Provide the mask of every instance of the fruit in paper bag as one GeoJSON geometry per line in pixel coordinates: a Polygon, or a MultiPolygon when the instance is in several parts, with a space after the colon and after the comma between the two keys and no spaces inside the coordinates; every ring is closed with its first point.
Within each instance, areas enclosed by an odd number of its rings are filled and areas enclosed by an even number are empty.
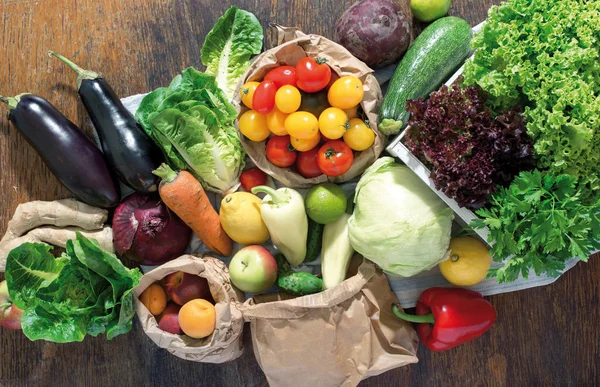
{"type": "Polygon", "coordinates": [[[211,335],[215,329],[216,325],[216,311],[214,305],[205,299],[193,299],[181,307],[178,317],[180,326],[183,332],[188,336],[198,339],[206,337],[211,335]]]}
{"type": "Polygon", "coordinates": [[[183,305],[189,301],[196,298],[212,299],[208,282],[206,279],[193,274],[177,271],[166,276],[163,281],[166,292],[171,299],[178,305],[183,305]]]}

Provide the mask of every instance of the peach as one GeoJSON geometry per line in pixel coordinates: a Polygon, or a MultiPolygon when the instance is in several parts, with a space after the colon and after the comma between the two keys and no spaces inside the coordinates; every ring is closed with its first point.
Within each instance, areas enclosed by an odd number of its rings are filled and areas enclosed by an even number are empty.
{"type": "Polygon", "coordinates": [[[167,294],[173,301],[179,305],[183,305],[193,299],[201,298],[210,300],[212,298],[207,280],[199,276],[187,273],[181,271],[177,271],[168,275],[162,280],[167,294]]]}
{"type": "Polygon", "coordinates": [[[194,299],[182,306],[179,312],[179,323],[181,328],[186,335],[197,339],[209,336],[213,333],[216,325],[216,311],[214,305],[208,301],[203,299],[194,299]]]}
{"type": "Polygon", "coordinates": [[[158,322],[158,327],[162,330],[174,334],[183,334],[178,320],[178,316],[181,306],[174,303],[170,302],[160,316],[158,322]]]}
{"type": "Polygon", "coordinates": [[[164,290],[159,284],[156,283],[149,286],[140,296],[140,300],[152,314],[156,316],[161,314],[165,310],[167,302],[167,298],[166,294],[164,290]]]}

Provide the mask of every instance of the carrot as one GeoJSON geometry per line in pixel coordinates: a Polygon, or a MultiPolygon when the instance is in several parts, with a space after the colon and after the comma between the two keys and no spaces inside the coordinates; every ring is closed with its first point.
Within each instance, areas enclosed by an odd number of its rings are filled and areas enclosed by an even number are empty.
{"type": "Polygon", "coordinates": [[[164,204],[184,221],[210,250],[221,256],[229,256],[232,251],[232,241],[221,226],[219,215],[213,207],[203,188],[196,178],[187,171],[176,172],[164,163],[152,173],[162,178],[159,188],[159,194],[164,204]]]}

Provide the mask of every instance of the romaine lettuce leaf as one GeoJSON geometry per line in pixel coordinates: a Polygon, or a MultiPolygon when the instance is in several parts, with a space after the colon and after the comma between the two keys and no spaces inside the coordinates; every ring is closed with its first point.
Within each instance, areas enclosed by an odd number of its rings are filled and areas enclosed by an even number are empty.
{"type": "Polygon", "coordinates": [[[26,243],[11,251],[7,259],[6,274],[9,293],[24,311],[21,323],[25,335],[32,340],[42,339],[60,343],[76,341],[82,341],[87,334],[95,336],[105,331],[109,339],[130,330],[133,316],[133,289],[139,282],[141,275],[138,269],[127,269],[116,256],[101,249],[96,240],[88,239],[77,233],[76,239],[67,241],[66,251],[62,257],[55,259],[50,253],[51,247],[41,243],[26,243]]]}
{"type": "Polygon", "coordinates": [[[230,101],[233,97],[237,83],[250,64],[250,57],[261,52],[263,39],[263,32],[261,24],[253,14],[233,6],[220,18],[206,37],[201,50],[201,61],[207,68],[206,73],[215,76],[217,83],[230,101]]]}
{"type": "Polygon", "coordinates": [[[198,105],[188,109],[185,113],[175,109],[168,109],[161,112],[150,122],[156,130],[166,137],[182,156],[190,167],[190,171],[200,178],[207,189],[218,192],[225,192],[239,185],[239,175],[244,166],[244,153],[235,128],[231,125],[221,125],[215,113],[205,105],[198,105]]]}

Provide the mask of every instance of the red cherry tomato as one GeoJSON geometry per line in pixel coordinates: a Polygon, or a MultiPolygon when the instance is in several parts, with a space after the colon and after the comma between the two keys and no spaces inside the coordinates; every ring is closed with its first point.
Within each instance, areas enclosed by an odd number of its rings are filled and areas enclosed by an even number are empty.
{"type": "Polygon", "coordinates": [[[290,142],[290,135],[284,136],[274,136],[269,139],[266,146],[266,156],[269,161],[276,166],[283,168],[293,165],[297,158],[297,154],[290,142]]]}
{"type": "Polygon", "coordinates": [[[331,78],[327,86],[327,89],[329,89],[333,83],[339,79],[340,77],[336,72],[332,71],[331,74],[331,78]]]}
{"type": "Polygon", "coordinates": [[[321,171],[328,176],[338,176],[347,172],[350,168],[353,162],[354,158],[352,150],[342,141],[338,140],[333,140],[324,144],[319,148],[317,162],[321,171]]]}
{"type": "Polygon", "coordinates": [[[296,68],[297,86],[302,90],[310,93],[317,92],[325,88],[329,83],[331,79],[331,68],[325,63],[326,59],[321,58],[304,57],[297,63],[296,68]]]}
{"type": "Polygon", "coordinates": [[[271,81],[262,81],[257,87],[254,93],[252,102],[253,110],[259,113],[264,114],[271,112],[275,105],[275,96],[277,89],[276,85],[271,81]]]}
{"type": "Polygon", "coordinates": [[[303,177],[307,178],[311,178],[319,176],[323,174],[323,173],[319,167],[317,161],[319,148],[317,147],[305,152],[299,152],[296,163],[297,168],[299,172],[303,177]]]}
{"type": "Polygon", "coordinates": [[[253,187],[267,184],[267,176],[264,172],[259,169],[255,167],[256,168],[251,168],[242,172],[240,176],[240,181],[242,186],[245,191],[250,192],[253,187]]]}
{"type": "Polygon", "coordinates": [[[296,86],[296,71],[295,67],[291,66],[281,66],[269,71],[264,77],[263,81],[272,81],[275,85],[277,89],[285,85],[289,85],[296,86]]]}

